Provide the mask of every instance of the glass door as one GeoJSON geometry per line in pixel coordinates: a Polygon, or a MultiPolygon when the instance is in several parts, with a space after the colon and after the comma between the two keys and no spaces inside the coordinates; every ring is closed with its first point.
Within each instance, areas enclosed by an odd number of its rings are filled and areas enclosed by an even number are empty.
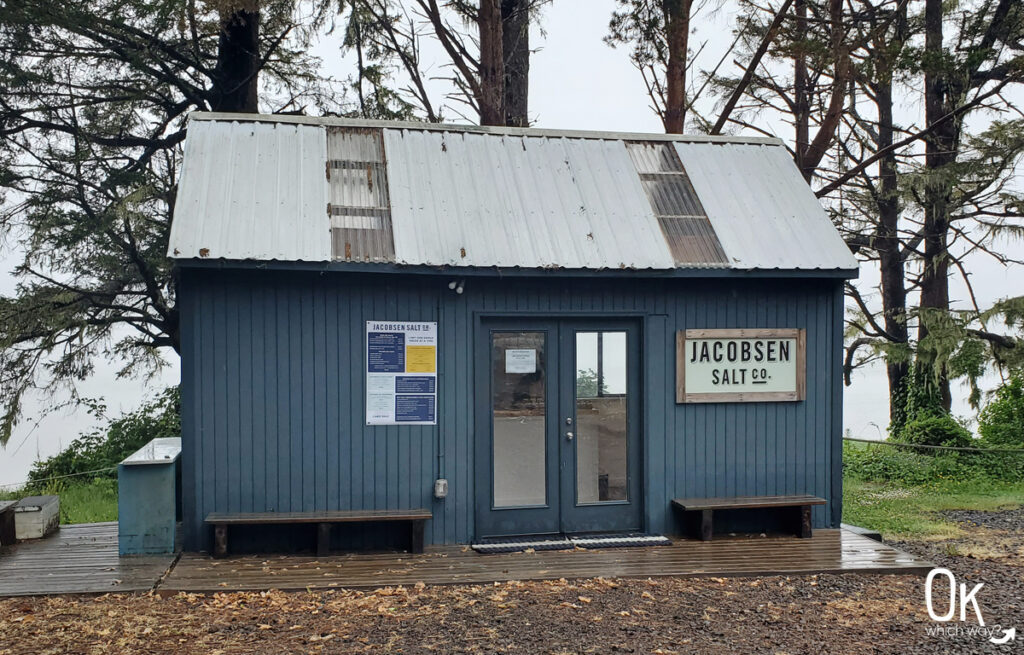
{"type": "Polygon", "coordinates": [[[477,533],[481,537],[589,532],[614,532],[638,530],[641,526],[639,471],[639,351],[638,332],[631,322],[602,322],[575,320],[484,320],[476,337],[477,533]]]}
{"type": "Polygon", "coordinates": [[[534,535],[559,533],[558,445],[557,422],[558,390],[558,325],[554,322],[532,321],[485,322],[477,340],[477,436],[477,531],[480,536],[534,535]]]}
{"type": "Polygon", "coordinates": [[[639,410],[639,347],[637,331],[631,322],[598,323],[593,321],[563,321],[560,325],[563,369],[572,377],[561,385],[562,428],[561,528],[566,533],[635,531],[641,529],[638,426],[639,410]]]}

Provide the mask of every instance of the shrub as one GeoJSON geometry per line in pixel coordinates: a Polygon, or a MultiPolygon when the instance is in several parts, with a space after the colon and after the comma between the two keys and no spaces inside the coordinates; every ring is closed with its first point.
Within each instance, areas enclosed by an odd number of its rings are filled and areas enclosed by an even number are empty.
{"type": "Polygon", "coordinates": [[[996,391],[995,398],[982,410],[979,425],[979,432],[987,446],[1009,448],[1024,448],[1024,374],[1018,373],[996,391]]]}
{"type": "Polygon", "coordinates": [[[972,437],[970,432],[953,417],[948,414],[919,414],[907,422],[902,431],[899,441],[904,443],[934,446],[968,447],[972,445],[972,437]]]}
{"type": "Polygon", "coordinates": [[[921,485],[930,481],[927,459],[906,449],[883,445],[862,447],[847,443],[844,447],[844,473],[859,480],[883,482],[899,482],[911,485],[921,485]]]}
{"type": "Polygon", "coordinates": [[[101,471],[115,466],[126,457],[154,438],[180,436],[180,414],[179,391],[177,387],[169,387],[159,394],[156,399],[135,410],[109,422],[105,428],[81,436],[59,453],[47,459],[35,463],[29,474],[29,488],[38,489],[52,479],[98,471],[85,476],[91,478],[116,478],[116,470],[101,471]]]}
{"type": "Polygon", "coordinates": [[[929,367],[920,363],[915,363],[904,380],[904,386],[898,393],[898,410],[891,421],[889,430],[892,439],[899,441],[904,439],[904,431],[909,423],[922,416],[936,416],[945,414],[940,391],[933,373],[929,367]]]}
{"type": "Polygon", "coordinates": [[[924,453],[916,452],[909,448],[892,446],[880,441],[879,445],[860,446],[849,443],[844,444],[844,474],[858,480],[870,482],[893,482],[911,486],[921,486],[948,481],[961,482],[984,481],[1020,483],[1024,480],[1024,454],[1006,453],[945,451],[924,453]]]}

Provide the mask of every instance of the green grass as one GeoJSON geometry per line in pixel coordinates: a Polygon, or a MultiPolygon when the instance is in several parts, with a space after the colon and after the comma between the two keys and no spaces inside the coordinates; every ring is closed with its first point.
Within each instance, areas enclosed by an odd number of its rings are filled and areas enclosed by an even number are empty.
{"type": "Polygon", "coordinates": [[[67,524],[117,521],[117,484],[115,480],[101,478],[90,481],[79,481],[67,483],[59,486],[51,485],[42,489],[31,489],[12,492],[0,492],[0,499],[18,499],[28,495],[41,494],[52,494],[60,496],[60,524],[67,524]]]}
{"type": "Polygon", "coordinates": [[[973,480],[967,481],[943,480],[918,486],[860,480],[847,476],[844,482],[843,522],[880,531],[886,539],[919,539],[951,537],[960,534],[960,528],[943,518],[940,513],[945,510],[968,509],[987,511],[1016,508],[1024,504],[1024,482],[1000,482],[988,480],[973,480]]]}

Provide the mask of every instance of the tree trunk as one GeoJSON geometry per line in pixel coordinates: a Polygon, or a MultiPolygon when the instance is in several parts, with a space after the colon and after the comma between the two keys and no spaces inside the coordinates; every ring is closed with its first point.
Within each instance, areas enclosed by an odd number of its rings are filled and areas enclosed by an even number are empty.
{"type": "Polygon", "coordinates": [[[481,0],[478,15],[480,54],[479,60],[480,70],[480,92],[477,101],[479,105],[480,121],[482,125],[500,126],[505,124],[504,100],[505,96],[505,79],[503,47],[503,33],[500,0],[481,0]]]}
{"type": "MultiPolygon", "coordinates": [[[[924,192],[925,200],[923,234],[924,252],[920,304],[922,310],[949,311],[948,269],[949,265],[948,247],[950,182],[941,169],[955,161],[957,155],[959,120],[939,121],[953,110],[952,101],[955,95],[949,87],[950,79],[943,60],[943,19],[942,0],[925,0],[925,108],[926,124],[930,126],[938,124],[926,141],[925,162],[927,173],[924,192]]],[[[939,387],[944,407],[948,410],[951,406],[950,384],[946,373],[943,369],[940,373],[939,387]]],[[[919,329],[919,340],[927,336],[927,328],[922,320],[919,329]]]]}
{"type": "Polygon", "coordinates": [[[213,111],[254,113],[258,112],[258,74],[260,66],[259,47],[259,0],[239,0],[221,10],[218,54],[215,72],[215,81],[211,105],[213,111]]]}
{"type": "Polygon", "coordinates": [[[808,9],[806,0],[796,0],[794,7],[796,22],[796,32],[794,38],[799,45],[794,55],[794,86],[793,91],[796,164],[801,171],[805,170],[804,159],[810,142],[809,129],[810,104],[808,95],[809,82],[806,55],[803,51],[803,43],[807,40],[808,26],[808,9]]]}
{"type": "Polygon", "coordinates": [[[529,38],[530,16],[530,0],[501,0],[502,42],[504,69],[504,99],[505,125],[517,127],[529,127],[528,106],[528,88],[530,57],[529,38]]]}
{"type": "MultiPolygon", "coordinates": [[[[895,152],[890,152],[879,161],[878,199],[879,223],[874,246],[879,256],[881,293],[883,309],[884,328],[892,341],[898,344],[907,344],[910,339],[906,319],[906,294],[904,261],[898,229],[901,210],[898,195],[898,165],[895,152]]],[[[882,151],[891,146],[894,141],[892,69],[883,72],[884,79],[875,88],[879,119],[876,149],[882,151]]],[[[909,365],[908,361],[889,357],[887,361],[887,374],[889,386],[890,416],[890,426],[902,422],[903,410],[909,365]]],[[[901,430],[902,424],[895,428],[901,430]]]]}
{"type": "Polygon", "coordinates": [[[833,142],[844,113],[844,106],[848,88],[849,63],[844,44],[845,31],[843,23],[843,0],[829,0],[830,32],[830,47],[833,63],[833,78],[829,103],[812,140],[809,133],[809,107],[805,92],[802,102],[805,108],[802,128],[805,133],[806,147],[800,157],[801,171],[806,180],[810,183],[827,150],[833,142]]]}
{"type": "MultiPolygon", "coordinates": [[[[906,3],[903,3],[894,26],[895,32],[890,40],[882,33],[874,45],[874,58],[877,78],[872,86],[878,111],[878,125],[875,147],[876,152],[887,152],[879,161],[877,193],[878,219],[875,242],[875,249],[879,256],[880,280],[884,327],[892,343],[905,345],[909,343],[909,330],[906,319],[907,309],[907,296],[905,274],[905,260],[899,233],[899,225],[902,209],[899,198],[898,158],[895,150],[890,150],[895,140],[893,80],[895,63],[904,49],[907,37],[906,3]]],[[[903,430],[907,386],[909,382],[910,364],[906,358],[887,357],[887,374],[889,386],[890,434],[896,434],[903,430]]]]}
{"type": "Polygon", "coordinates": [[[688,50],[689,23],[691,7],[691,0],[664,0],[665,21],[668,44],[668,58],[666,74],[666,92],[663,122],[666,133],[680,134],[684,131],[687,108],[686,85],[686,74],[688,50]]]}

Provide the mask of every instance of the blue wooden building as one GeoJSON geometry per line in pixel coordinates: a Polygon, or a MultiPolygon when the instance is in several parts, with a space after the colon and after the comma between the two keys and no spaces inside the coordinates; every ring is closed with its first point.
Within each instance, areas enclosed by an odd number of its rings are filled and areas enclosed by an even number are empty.
{"type": "MultiPolygon", "coordinates": [[[[275,116],[198,114],[191,118],[169,247],[176,264],[182,347],[182,501],[186,549],[209,550],[212,537],[203,520],[209,513],[428,508],[427,543],[467,543],[490,537],[591,532],[678,533],[682,528],[669,503],[675,497],[810,494],[826,499],[812,514],[815,527],[838,527],[841,507],[841,366],[844,280],[857,275],[854,259],[780,142],[769,139],[504,129],[275,116]]],[[[252,529],[240,545],[294,546],[293,532],[252,529]]],[[[337,544],[388,540],[387,526],[336,531],[337,544]]]]}

